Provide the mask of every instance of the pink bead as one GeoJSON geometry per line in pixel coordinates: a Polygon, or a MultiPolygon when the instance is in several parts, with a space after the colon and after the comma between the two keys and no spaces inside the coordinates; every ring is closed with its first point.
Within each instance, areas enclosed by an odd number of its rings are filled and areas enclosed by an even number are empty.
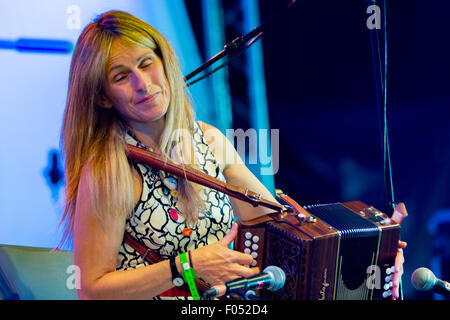
{"type": "Polygon", "coordinates": [[[175,221],[179,220],[178,219],[178,214],[176,210],[174,209],[170,209],[169,213],[170,213],[171,218],[175,221]]]}

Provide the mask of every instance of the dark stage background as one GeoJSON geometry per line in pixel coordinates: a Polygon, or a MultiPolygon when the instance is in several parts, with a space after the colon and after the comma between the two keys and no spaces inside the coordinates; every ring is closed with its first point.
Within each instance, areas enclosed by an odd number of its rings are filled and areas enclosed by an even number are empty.
{"type": "MultiPolygon", "coordinates": [[[[271,128],[280,129],[280,168],[275,177],[275,185],[302,204],[360,200],[379,208],[384,207],[384,190],[379,117],[374,80],[370,33],[366,25],[368,4],[363,0],[337,1],[324,0],[320,1],[301,1],[291,8],[290,13],[266,30],[262,39],[266,82],[271,128]]],[[[450,50],[450,0],[398,0],[387,3],[388,58],[388,118],[395,202],[405,202],[409,215],[403,223],[402,238],[409,245],[404,251],[406,260],[403,281],[405,299],[432,299],[431,293],[417,293],[410,283],[411,273],[418,267],[430,267],[441,279],[450,280],[449,256],[450,204],[449,196],[450,186],[450,96],[449,92],[450,50]]],[[[202,32],[200,0],[185,1],[199,42],[202,43],[202,32]]],[[[262,21],[284,6],[290,1],[260,1],[260,16],[262,21]]],[[[229,65],[231,94],[246,85],[233,78],[233,71],[245,64],[245,56],[229,65]]],[[[249,128],[248,121],[234,106],[234,128],[249,128]]],[[[227,33],[227,42],[239,35],[227,33]]]]}

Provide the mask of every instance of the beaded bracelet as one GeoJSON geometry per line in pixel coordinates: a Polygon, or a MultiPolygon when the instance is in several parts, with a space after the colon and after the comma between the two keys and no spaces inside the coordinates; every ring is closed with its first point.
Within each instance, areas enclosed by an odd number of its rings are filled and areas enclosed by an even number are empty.
{"type": "Polygon", "coordinates": [[[188,260],[187,259],[186,254],[185,252],[180,254],[180,259],[182,266],[182,272],[181,270],[182,275],[190,290],[193,300],[200,300],[200,297],[197,290],[195,283],[196,276],[194,271],[189,264],[188,260]]]}

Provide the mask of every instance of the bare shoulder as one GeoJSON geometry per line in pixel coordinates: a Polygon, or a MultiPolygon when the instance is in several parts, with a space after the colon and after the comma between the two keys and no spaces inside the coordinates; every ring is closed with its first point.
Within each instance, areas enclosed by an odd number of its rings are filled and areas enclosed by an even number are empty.
{"type": "Polygon", "coordinates": [[[206,141],[210,148],[214,156],[218,162],[222,170],[226,170],[229,166],[234,164],[238,164],[242,165],[243,163],[232,144],[222,132],[217,128],[212,125],[199,121],[202,130],[206,141]]]}
{"type": "Polygon", "coordinates": [[[198,121],[204,136],[205,140],[209,146],[216,159],[221,163],[222,157],[222,152],[223,148],[226,143],[226,138],[221,131],[214,126],[204,122],[198,121]]]}
{"type": "Polygon", "coordinates": [[[221,131],[214,126],[210,124],[201,121],[197,121],[200,126],[203,133],[204,134],[208,144],[209,144],[211,139],[210,139],[213,135],[217,135],[224,136],[221,131]]]}

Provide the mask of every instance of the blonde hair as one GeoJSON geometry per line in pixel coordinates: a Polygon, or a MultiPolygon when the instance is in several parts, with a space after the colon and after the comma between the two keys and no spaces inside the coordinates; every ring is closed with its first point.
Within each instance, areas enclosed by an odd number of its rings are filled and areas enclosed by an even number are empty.
{"type": "MultiPolygon", "coordinates": [[[[162,154],[169,158],[172,146],[181,140],[180,132],[189,132],[193,135],[195,115],[188,98],[183,77],[175,52],[166,39],[153,27],[130,14],[120,11],[110,11],[102,14],[83,30],[77,42],[71,62],[67,102],[64,116],[61,139],[65,164],[65,209],[61,222],[66,221],[61,245],[72,237],[77,192],[82,170],[85,165],[90,164],[90,189],[93,194],[93,209],[102,218],[110,217],[114,218],[123,217],[132,213],[135,204],[133,194],[134,187],[131,165],[126,155],[124,135],[128,127],[114,108],[103,108],[102,104],[106,98],[103,84],[107,77],[106,71],[113,41],[120,40],[128,44],[148,47],[161,57],[170,90],[170,102],[165,118],[165,128],[161,136],[160,147],[162,154]]],[[[195,222],[196,212],[199,208],[201,187],[180,178],[179,190],[181,207],[187,223],[195,222]]],[[[185,143],[178,162],[187,163],[181,159],[186,155],[193,154],[193,143],[185,143]]]]}

